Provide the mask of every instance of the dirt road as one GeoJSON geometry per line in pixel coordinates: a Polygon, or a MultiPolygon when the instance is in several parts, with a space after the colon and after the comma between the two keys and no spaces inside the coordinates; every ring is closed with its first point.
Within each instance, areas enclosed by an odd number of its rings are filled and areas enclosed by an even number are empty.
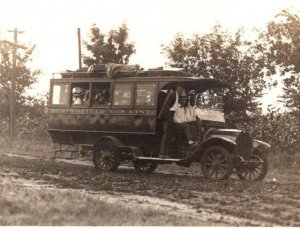
{"type": "MultiPolygon", "coordinates": [[[[134,169],[122,166],[116,173],[96,171],[90,161],[51,159],[34,158],[0,154],[0,177],[2,181],[12,177],[26,184],[50,185],[59,189],[79,189],[105,199],[109,202],[137,206],[148,206],[162,210],[171,211],[173,215],[184,216],[199,220],[199,226],[213,225],[220,226],[300,226],[300,171],[295,170],[292,177],[286,174],[273,175],[272,170],[263,182],[257,182],[241,181],[234,177],[227,181],[210,181],[203,178],[197,165],[190,169],[177,166],[160,166],[153,174],[138,174],[134,169]]],[[[183,226],[188,225],[183,222],[183,226]]]]}

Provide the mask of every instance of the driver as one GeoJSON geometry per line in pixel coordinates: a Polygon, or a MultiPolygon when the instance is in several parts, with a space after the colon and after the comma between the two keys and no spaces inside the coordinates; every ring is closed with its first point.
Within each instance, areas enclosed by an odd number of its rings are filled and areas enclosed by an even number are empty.
{"type": "Polygon", "coordinates": [[[195,112],[194,108],[191,106],[190,102],[190,98],[184,91],[179,98],[178,104],[176,104],[175,111],[173,119],[175,127],[179,130],[183,132],[186,139],[189,147],[192,148],[196,146],[197,145],[197,141],[195,139],[196,133],[194,132],[195,130],[195,123],[196,119],[195,112]]]}

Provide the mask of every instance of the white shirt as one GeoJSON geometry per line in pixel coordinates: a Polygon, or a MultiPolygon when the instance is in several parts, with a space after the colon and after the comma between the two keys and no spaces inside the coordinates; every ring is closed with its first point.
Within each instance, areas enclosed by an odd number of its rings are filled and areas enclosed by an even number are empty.
{"type": "Polygon", "coordinates": [[[174,123],[180,123],[191,122],[196,120],[195,111],[193,107],[189,105],[186,107],[181,107],[178,103],[177,109],[175,111],[173,119],[174,123]]]}
{"type": "Polygon", "coordinates": [[[80,97],[76,97],[74,101],[74,105],[77,105],[82,104],[82,101],[80,97]]]}

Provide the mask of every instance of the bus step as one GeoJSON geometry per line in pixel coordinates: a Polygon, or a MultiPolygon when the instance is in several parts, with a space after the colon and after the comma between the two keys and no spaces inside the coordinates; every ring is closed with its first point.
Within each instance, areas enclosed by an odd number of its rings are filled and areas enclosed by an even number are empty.
{"type": "Polygon", "coordinates": [[[138,157],[135,159],[140,160],[148,160],[159,161],[163,161],[178,162],[182,160],[182,159],[169,158],[153,157],[138,157]]]}

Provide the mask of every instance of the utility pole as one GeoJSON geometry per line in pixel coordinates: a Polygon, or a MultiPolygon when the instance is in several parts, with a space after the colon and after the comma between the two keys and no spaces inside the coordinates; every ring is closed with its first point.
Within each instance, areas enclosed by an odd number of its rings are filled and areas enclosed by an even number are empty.
{"type": "Polygon", "coordinates": [[[10,103],[10,126],[9,130],[10,138],[10,142],[13,142],[13,140],[15,136],[15,97],[16,79],[16,61],[17,57],[16,56],[17,52],[17,48],[21,46],[17,44],[17,37],[18,33],[23,33],[23,31],[18,31],[16,27],[13,31],[7,31],[9,32],[13,32],[14,34],[14,43],[12,44],[13,46],[13,64],[11,74],[11,84],[10,103]]]}
{"type": "Polygon", "coordinates": [[[80,28],[77,28],[78,43],[78,48],[79,62],[79,69],[83,68],[82,67],[81,56],[81,39],[80,28]]]}

